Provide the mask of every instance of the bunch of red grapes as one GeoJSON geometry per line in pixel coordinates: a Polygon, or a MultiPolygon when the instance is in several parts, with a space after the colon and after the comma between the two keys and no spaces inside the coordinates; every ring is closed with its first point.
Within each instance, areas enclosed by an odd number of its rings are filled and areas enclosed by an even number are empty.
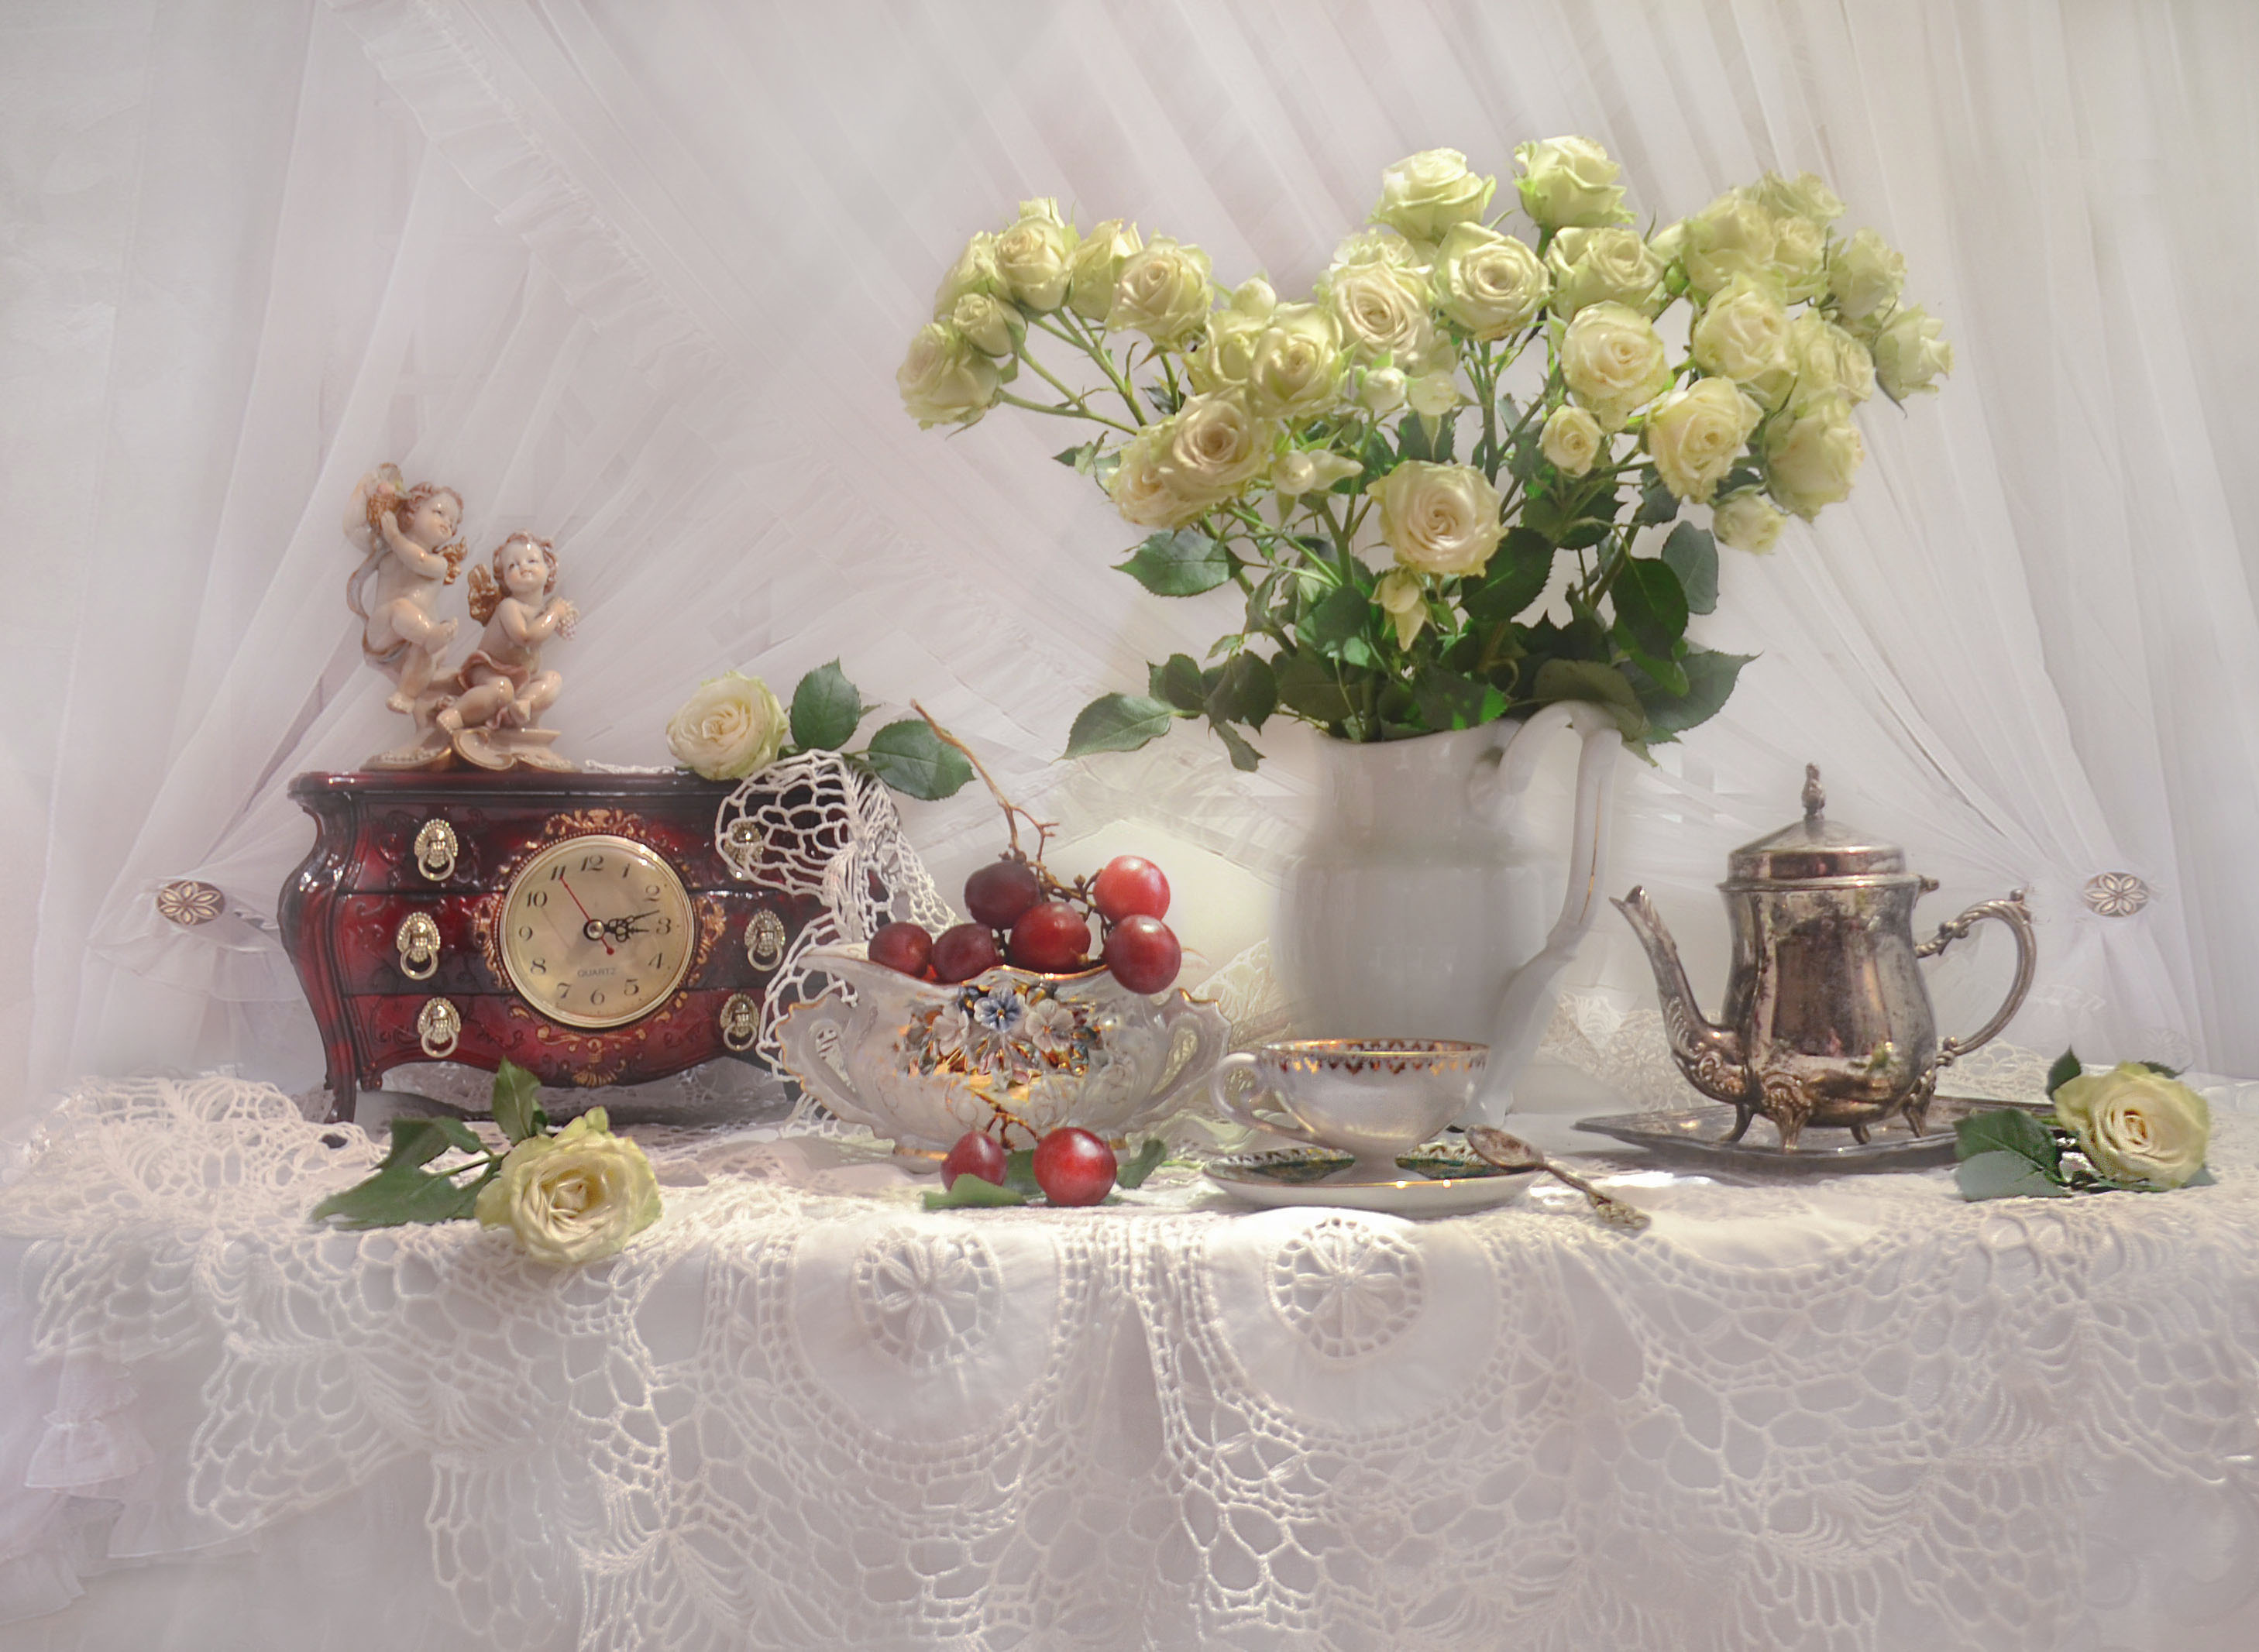
{"type": "Polygon", "coordinates": [[[1099,924],[1098,957],[1124,988],[1145,995],[1164,991],[1175,980],[1183,961],[1180,943],[1162,919],[1171,901],[1167,879],[1151,862],[1130,854],[1111,859],[1094,878],[1063,886],[1015,851],[973,872],[965,886],[965,905],[971,920],[934,935],[910,921],[887,923],[873,935],[867,951],[870,960],[927,980],[963,983],[1002,963],[1042,974],[1072,974],[1090,966],[1093,951],[1092,920],[1099,924]]]}

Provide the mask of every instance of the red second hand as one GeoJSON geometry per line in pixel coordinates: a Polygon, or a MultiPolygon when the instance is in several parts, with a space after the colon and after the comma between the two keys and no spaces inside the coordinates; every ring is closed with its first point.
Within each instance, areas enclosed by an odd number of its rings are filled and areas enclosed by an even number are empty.
{"type": "MultiPolygon", "coordinates": [[[[592,924],[595,922],[576,894],[571,890],[569,882],[560,876],[559,880],[581,913],[586,922],[592,924]]],[[[601,928],[597,938],[609,957],[614,955],[615,951],[607,940],[603,939],[601,928]]]]}

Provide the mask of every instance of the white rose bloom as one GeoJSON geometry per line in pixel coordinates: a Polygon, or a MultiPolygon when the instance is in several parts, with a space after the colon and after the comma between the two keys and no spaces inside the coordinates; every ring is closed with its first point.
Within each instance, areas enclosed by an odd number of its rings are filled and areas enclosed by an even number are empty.
{"type": "Polygon", "coordinates": [[[903,407],[925,428],[942,424],[969,424],[977,421],[994,403],[1002,383],[996,365],[951,324],[937,321],[919,330],[895,376],[903,407]]]}
{"type": "Polygon", "coordinates": [[[1747,195],[1777,216],[1805,219],[1824,226],[1843,215],[1846,204],[1815,174],[1806,170],[1791,182],[1769,170],[1757,184],[1748,187],[1747,195]]]}
{"type": "Polygon", "coordinates": [[[1324,412],[1337,402],[1347,366],[1339,324],[1331,311],[1313,303],[1279,305],[1270,313],[1266,324],[1254,341],[1244,381],[1251,408],[1258,417],[1300,421],[1324,412]]]}
{"type": "Polygon", "coordinates": [[[2209,1106],[2198,1092],[2135,1063],[2124,1063],[2106,1073],[2082,1076],[2064,1082],[2053,1093],[2057,1120],[2077,1136],[2080,1148],[2099,1171],[2115,1179],[2173,1188],[2185,1185],[2205,1164],[2210,1131],[2209,1106]]]}
{"type": "Polygon", "coordinates": [[[1778,238],[1775,217],[1736,191],[1721,196],[1678,226],[1679,237],[1673,244],[1681,259],[1690,288],[1702,303],[1737,281],[1774,283],[1778,279],[1774,266],[1778,238]]]}
{"type": "Polygon", "coordinates": [[[520,1246],[535,1259],[555,1266],[583,1264],[615,1255],[632,1236],[659,1220],[662,1207],[654,1172],[642,1150],[634,1142],[609,1134],[606,1110],[597,1107],[573,1120],[557,1136],[531,1137],[511,1148],[497,1177],[480,1190],[474,1209],[481,1226],[509,1228],[520,1246]]]}
{"type": "Polygon", "coordinates": [[[1440,418],[1465,402],[1451,371],[1445,370],[1422,374],[1413,379],[1407,388],[1407,400],[1413,411],[1426,417],[1440,418]]]}
{"type": "Polygon", "coordinates": [[[1600,145],[1584,137],[1567,136],[1519,145],[1514,154],[1523,174],[1516,182],[1524,210],[1534,222],[1545,228],[1596,227],[1629,222],[1631,215],[1623,206],[1623,189],[1614,184],[1621,170],[1600,145]]]}
{"type": "Polygon", "coordinates": [[[1385,574],[1376,582],[1375,597],[1379,606],[1389,615],[1393,624],[1400,649],[1408,650],[1429,619],[1424,583],[1420,575],[1400,567],[1385,574]]]}
{"type": "Polygon", "coordinates": [[[1557,232],[1545,257],[1554,283],[1550,309],[1565,321],[1589,304],[1604,302],[1618,303],[1652,317],[1663,308],[1668,298],[1664,287],[1664,266],[1635,230],[1621,228],[1569,228],[1557,232]]]}
{"type": "Polygon", "coordinates": [[[1864,457],[1863,444],[1850,417],[1849,402],[1840,396],[1823,398],[1795,417],[1777,419],[1766,432],[1764,454],[1768,491],[1781,506],[1808,521],[1822,508],[1847,497],[1864,457]]]}
{"type": "Polygon", "coordinates": [[[953,312],[959,299],[968,294],[1008,296],[1007,286],[999,267],[996,255],[996,237],[986,231],[972,235],[964,251],[944,275],[937,292],[933,312],[935,321],[945,321],[953,312]]]}
{"type": "Polygon", "coordinates": [[[1479,471],[1472,466],[1405,461],[1365,490],[1380,506],[1382,536],[1401,566],[1417,573],[1441,575],[1477,573],[1487,564],[1503,534],[1502,497],[1479,471]]]}
{"type": "Polygon", "coordinates": [[[1692,359],[1704,371],[1747,384],[1788,368],[1789,317],[1773,295],[1762,285],[1742,281],[1714,296],[1695,322],[1691,335],[1692,359]]]}
{"type": "Polygon", "coordinates": [[[1363,374],[1358,396],[1359,404],[1376,419],[1386,419],[1404,408],[1408,392],[1408,381],[1405,374],[1393,367],[1368,370],[1363,374]]]}
{"type": "Polygon", "coordinates": [[[666,729],[669,748],[678,761],[709,780],[738,780],[774,761],[784,740],[788,721],[777,698],[762,680],[733,672],[704,683],[677,712],[666,729]]]}
{"type": "Polygon", "coordinates": [[[1182,528],[1199,517],[1213,502],[1183,494],[1175,487],[1172,470],[1165,462],[1169,445],[1174,434],[1172,419],[1144,429],[1122,449],[1117,465],[1105,486],[1121,515],[1134,524],[1158,529],[1182,528]]]}
{"type": "Polygon", "coordinates": [[[1410,156],[1384,169],[1382,198],[1371,215],[1373,221],[1394,228],[1408,239],[1423,244],[1439,241],[1454,225],[1481,219],[1494,190],[1496,179],[1471,173],[1464,155],[1454,149],[1435,149],[1410,156]]]}
{"type": "Polygon", "coordinates": [[[1266,326],[1265,318],[1235,309],[1227,309],[1208,317],[1206,343],[1188,357],[1187,370],[1194,389],[1206,394],[1245,387],[1258,343],[1266,326]]]}
{"type": "Polygon", "coordinates": [[[1785,519],[1758,491],[1747,490],[1735,493],[1717,502],[1713,511],[1713,532],[1719,542],[1751,553],[1766,553],[1775,548],[1785,519]]]}
{"type": "Polygon", "coordinates": [[[1371,361],[1387,354],[1409,371],[1420,371],[1437,343],[1423,282],[1414,274],[1381,262],[1341,267],[1330,273],[1324,296],[1350,350],[1361,360],[1371,361]]]}
{"type": "Polygon", "coordinates": [[[1232,496],[1262,472],[1270,460],[1275,426],[1253,416],[1243,396],[1230,393],[1192,395],[1169,422],[1171,433],[1160,460],[1173,491],[1182,497],[1214,503],[1232,496]]]}
{"type": "Polygon", "coordinates": [[[1015,307],[989,295],[969,293],[959,298],[948,320],[974,347],[990,357],[1002,358],[1015,353],[1025,333],[1025,322],[1015,307]]]}
{"type": "Polygon", "coordinates": [[[1865,346],[1846,331],[1809,310],[1797,317],[1789,328],[1786,378],[1770,375],[1753,388],[1772,407],[1785,403],[1792,412],[1837,396],[1856,403],[1870,399],[1876,386],[1876,367],[1865,346]]]}
{"type": "Polygon", "coordinates": [[[1068,307],[1088,321],[1105,323],[1111,310],[1115,288],[1122,263],[1143,246],[1136,227],[1115,217],[1096,224],[1074,250],[1069,260],[1068,307]]]}
{"type": "Polygon", "coordinates": [[[1672,379],[1662,338],[1646,317],[1623,305],[1604,302],[1583,308],[1567,325],[1559,351],[1562,370],[1570,390],[1609,431],[1620,429],[1637,409],[1668,388],[1672,379]]]}
{"type": "Polygon", "coordinates": [[[1291,497],[1329,488],[1339,481],[1358,474],[1364,467],[1358,460],[1324,449],[1293,450],[1279,456],[1272,463],[1271,483],[1277,494],[1291,497]]]}
{"type": "Polygon", "coordinates": [[[1955,361],[1951,344],[1942,338],[1942,322],[1927,315],[1920,305],[1895,311],[1876,334],[1873,344],[1873,367],[1881,388],[1896,402],[1909,395],[1936,390],[1936,379],[1950,374],[1955,361]]]}
{"type": "Polygon", "coordinates": [[[1817,299],[1827,288],[1826,239],[1824,225],[1805,218],[1775,217],[1775,248],[1772,267],[1775,283],[1785,301],[1792,303],[1817,299]]]}
{"type": "Polygon", "coordinates": [[[996,265],[1012,297],[1038,314],[1057,310],[1065,303],[1070,283],[1070,259],[1078,241],[1075,231],[1064,221],[1055,200],[1044,198],[1022,203],[1020,220],[997,238],[994,249],[996,265]]]}
{"type": "Polygon", "coordinates": [[[1859,322],[1895,304],[1902,290],[1906,271],[1904,258],[1873,229],[1867,227],[1835,247],[1827,265],[1828,284],[1841,317],[1847,322],[1859,322]]]}
{"type": "Polygon", "coordinates": [[[1549,417],[1541,432],[1540,447],[1546,460],[1564,474],[1578,477],[1587,473],[1604,447],[1605,436],[1597,419],[1584,408],[1564,403],[1549,417]]]}
{"type": "Polygon", "coordinates": [[[1123,260],[1115,282],[1112,304],[1106,324],[1109,330],[1133,330],[1144,333],[1157,345],[1177,345],[1204,325],[1213,303],[1210,261],[1204,251],[1158,236],[1150,246],[1123,260]]]}
{"type": "Polygon", "coordinates": [[[1728,379],[1707,377],[1667,397],[1650,413],[1645,425],[1645,443],[1664,485],[1679,499],[1707,503],[1717,485],[1743,452],[1749,437],[1762,417],[1762,409],[1728,379]]]}
{"type": "Polygon", "coordinates": [[[1526,244],[1477,224],[1456,224],[1443,238],[1430,271],[1430,293],[1435,306],[1476,339],[1495,340],[1528,324],[1548,296],[1551,279],[1544,265],[1526,244]]]}
{"type": "Polygon", "coordinates": [[[1353,231],[1337,245],[1327,272],[1329,277],[1336,271],[1354,266],[1377,263],[1424,276],[1429,261],[1425,253],[1393,229],[1382,227],[1353,231]]]}

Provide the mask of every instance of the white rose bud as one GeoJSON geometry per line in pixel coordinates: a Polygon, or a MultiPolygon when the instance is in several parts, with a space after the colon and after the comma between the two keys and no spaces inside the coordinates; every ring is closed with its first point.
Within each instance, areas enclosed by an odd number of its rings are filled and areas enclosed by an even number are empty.
{"type": "Polygon", "coordinates": [[[1408,381],[1403,372],[1393,367],[1369,369],[1363,374],[1358,397],[1360,405],[1376,419],[1386,419],[1404,408],[1408,392],[1408,381]]]}
{"type": "Polygon", "coordinates": [[[1772,267],[1774,281],[1785,301],[1793,303],[1816,299],[1827,289],[1825,226],[1806,218],[1775,217],[1775,248],[1772,267]]]}
{"type": "Polygon", "coordinates": [[[986,231],[972,235],[964,251],[944,275],[937,292],[933,311],[934,320],[945,321],[951,316],[959,299],[969,294],[1009,296],[996,259],[996,237],[986,231]]]}
{"type": "Polygon", "coordinates": [[[1165,462],[1174,432],[1173,419],[1144,428],[1122,449],[1118,463],[1105,486],[1121,516],[1136,525],[1160,529],[1184,527],[1204,513],[1213,501],[1181,493],[1174,484],[1174,470],[1165,462]]]}
{"type": "Polygon", "coordinates": [[[1635,230],[1620,228],[1568,228],[1557,233],[1545,257],[1554,287],[1549,308],[1565,321],[1590,303],[1616,302],[1652,317],[1668,301],[1664,287],[1664,266],[1635,230]]]}
{"type": "Polygon", "coordinates": [[[1065,302],[1070,282],[1070,259],[1078,241],[1075,231],[1064,221],[1055,200],[1044,198],[1023,203],[1020,220],[997,238],[994,250],[997,267],[1011,296],[1037,314],[1057,311],[1065,302]]]}
{"type": "Polygon", "coordinates": [[[1606,438],[1598,421],[1584,408],[1564,403],[1549,417],[1541,432],[1540,447],[1545,459],[1565,475],[1580,477],[1589,471],[1601,450],[1606,438]]]}
{"type": "Polygon", "coordinates": [[[1279,305],[1270,313],[1266,324],[1254,341],[1244,382],[1251,409],[1258,417],[1300,421],[1323,413],[1336,402],[1347,365],[1339,324],[1330,310],[1308,303],[1279,305]]]}
{"type": "Polygon", "coordinates": [[[1337,482],[1362,473],[1361,461],[1323,449],[1290,451],[1274,459],[1270,480],[1274,491],[1284,496],[1293,497],[1332,488],[1337,482]]]}
{"type": "Polygon", "coordinates": [[[1895,311],[1874,337],[1872,361],[1880,388],[1896,402],[1909,395],[1936,390],[1936,379],[1950,374],[1955,361],[1951,344],[1942,338],[1942,322],[1927,315],[1920,305],[1895,311]]]}
{"type": "Polygon", "coordinates": [[[1371,215],[1372,221],[1394,228],[1411,240],[1424,243],[1438,242],[1453,225],[1481,219],[1495,189],[1495,178],[1472,174],[1461,152],[1437,148],[1411,156],[1384,169],[1382,198],[1371,215]]]}
{"type": "Polygon", "coordinates": [[[1543,261],[1522,242],[1474,223],[1454,225],[1443,239],[1430,272],[1430,294],[1436,309],[1477,340],[1495,340],[1528,324],[1548,296],[1551,279],[1543,261]]]}
{"type": "Polygon", "coordinates": [[[1478,468],[1406,460],[1365,490],[1380,506],[1382,536],[1401,566],[1415,573],[1436,575],[1471,574],[1483,570],[1505,531],[1500,517],[1503,498],[1478,468]]]}
{"type": "Polygon", "coordinates": [[[948,321],[977,349],[992,357],[1001,358],[1014,354],[1025,334],[1025,323],[1016,308],[988,295],[969,293],[959,298],[948,321]]]}
{"type": "Polygon", "coordinates": [[[1157,345],[1179,345],[1205,324],[1214,300],[1209,257],[1201,249],[1158,236],[1150,246],[1123,260],[1116,281],[1106,325],[1110,329],[1142,331],[1157,345]]]}
{"type": "Polygon", "coordinates": [[[632,1236],[659,1220],[662,1207],[653,1169],[637,1143],[609,1133],[607,1110],[597,1107],[574,1119],[555,1136],[529,1137],[509,1150],[498,1176],[480,1190],[474,1210],[482,1227],[508,1227],[521,1247],[534,1259],[556,1266],[584,1264],[615,1255],[632,1236]]]}
{"type": "Polygon", "coordinates": [[[1378,604],[1392,617],[1400,649],[1407,651],[1429,619],[1424,581],[1419,575],[1401,567],[1386,573],[1376,582],[1375,595],[1378,604]]]}
{"type": "Polygon", "coordinates": [[[1781,506],[1808,521],[1823,507],[1847,497],[1864,457],[1863,444],[1850,418],[1849,402],[1838,395],[1821,399],[1795,417],[1776,419],[1765,437],[1765,465],[1768,491],[1781,506]]]}
{"type": "Polygon", "coordinates": [[[1104,323],[1111,311],[1115,285],[1122,263],[1143,246],[1136,227],[1117,218],[1104,220],[1094,226],[1073,252],[1069,260],[1068,306],[1078,315],[1092,322],[1104,323]]]}
{"type": "Polygon", "coordinates": [[[1231,496],[1263,471],[1269,460],[1276,428],[1253,416],[1243,396],[1230,393],[1192,395],[1169,422],[1172,432],[1161,459],[1172,490],[1181,497],[1215,503],[1231,496]]]}
{"type": "Polygon", "coordinates": [[[1423,367],[1437,342],[1423,281],[1413,272],[1379,262],[1351,266],[1331,272],[1324,295],[1350,351],[1361,360],[1370,361],[1388,355],[1415,372],[1423,367]]]}
{"type": "Polygon", "coordinates": [[[1785,518],[1758,491],[1744,489],[1718,502],[1713,512],[1713,531],[1718,541],[1752,554],[1770,552],[1778,542],[1785,518]]]}
{"type": "Polygon", "coordinates": [[[1234,289],[1227,307],[1230,313],[1266,320],[1276,309],[1278,302],[1275,290],[1265,279],[1258,275],[1250,278],[1234,289]]]}
{"type": "Polygon", "coordinates": [[[2209,1106],[2198,1092],[2135,1063],[2124,1063],[2107,1072],[2070,1079],[2053,1093],[2057,1120],[2077,1136],[2082,1151],[2100,1172],[2114,1179],[2170,1188],[2185,1185],[2205,1164],[2210,1130],[2209,1106]]]}
{"type": "Polygon", "coordinates": [[[1762,417],[1762,409],[1728,379],[1707,377],[1664,399],[1650,414],[1645,425],[1645,443],[1664,485],[1679,499],[1707,503],[1717,485],[1742,455],[1749,435],[1762,417]]]}
{"type": "Polygon", "coordinates": [[[1379,264],[1425,276],[1429,263],[1426,253],[1393,229],[1383,227],[1353,231],[1337,245],[1327,273],[1327,278],[1340,269],[1364,264],[1379,264]]]}
{"type": "Polygon", "coordinates": [[[1746,192],[1761,205],[1778,216],[1804,219],[1824,226],[1843,215],[1846,206],[1815,174],[1806,171],[1792,181],[1769,171],[1746,192]]]}
{"type": "Polygon", "coordinates": [[[776,760],[788,724],[783,708],[764,681],[733,672],[704,683],[677,712],[666,729],[668,746],[678,761],[709,780],[738,780],[776,760]]]}
{"type": "Polygon", "coordinates": [[[1846,322],[1859,322],[1895,304],[1903,288],[1906,270],[1904,257],[1888,245],[1876,231],[1864,228],[1834,249],[1827,266],[1828,286],[1840,317],[1846,322]]]}
{"type": "Polygon", "coordinates": [[[1742,281],[1715,296],[1694,323],[1691,336],[1692,359],[1704,371],[1747,384],[1788,369],[1789,317],[1773,295],[1762,285],[1742,281]]]}
{"type": "Polygon", "coordinates": [[[1663,340],[1648,317],[1624,305],[1605,302],[1583,308],[1566,327],[1560,348],[1561,367],[1570,391],[1592,411],[1605,430],[1620,430],[1636,410],[1668,388],[1672,380],[1663,340]]]}
{"type": "Polygon", "coordinates": [[[1544,228],[1596,227],[1630,222],[1631,214],[1622,206],[1624,191],[1614,184],[1621,169],[1600,145],[1584,137],[1567,136],[1520,145],[1514,153],[1523,175],[1516,181],[1523,209],[1532,220],[1544,228]]]}
{"type": "Polygon", "coordinates": [[[898,389],[905,409],[925,428],[945,423],[968,425],[978,421],[994,402],[1002,385],[995,362],[980,352],[954,325],[940,322],[927,324],[916,335],[897,374],[898,389]]]}
{"type": "Polygon", "coordinates": [[[1684,267],[1690,290],[1702,302],[1737,281],[1772,283],[1778,280],[1774,266],[1778,238],[1775,216],[1736,191],[1721,196],[1678,226],[1679,235],[1674,245],[1684,267]]]}
{"type": "Polygon", "coordinates": [[[1427,418],[1440,418],[1465,402],[1453,374],[1448,370],[1420,374],[1410,381],[1407,395],[1407,403],[1415,412],[1427,418]]]}

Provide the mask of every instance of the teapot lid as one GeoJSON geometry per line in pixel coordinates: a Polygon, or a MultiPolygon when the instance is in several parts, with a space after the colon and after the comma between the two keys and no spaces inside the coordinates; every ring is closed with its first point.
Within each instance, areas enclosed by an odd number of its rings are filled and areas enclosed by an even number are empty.
{"type": "Polygon", "coordinates": [[[1900,846],[1871,842],[1862,833],[1824,819],[1825,797],[1816,765],[1807,765],[1802,798],[1805,812],[1803,820],[1733,851],[1729,857],[1729,881],[1794,882],[1819,879],[1904,874],[1904,854],[1900,846]]]}

